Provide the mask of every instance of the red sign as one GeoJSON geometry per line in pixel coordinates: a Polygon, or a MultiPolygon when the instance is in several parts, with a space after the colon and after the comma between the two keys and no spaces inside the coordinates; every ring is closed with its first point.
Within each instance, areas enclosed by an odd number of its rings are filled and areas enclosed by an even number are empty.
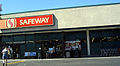
{"type": "Polygon", "coordinates": [[[44,15],[42,16],[27,17],[24,17],[20,18],[10,19],[6,20],[6,26],[7,28],[11,28],[24,27],[37,26],[42,26],[49,25],[53,25],[53,15],[44,15]]]}

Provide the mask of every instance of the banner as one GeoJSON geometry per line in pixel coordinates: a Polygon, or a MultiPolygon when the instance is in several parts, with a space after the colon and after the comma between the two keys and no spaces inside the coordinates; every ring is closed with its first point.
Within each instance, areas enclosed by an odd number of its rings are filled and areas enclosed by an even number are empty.
{"type": "Polygon", "coordinates": [[[28,17],[16,18],[12,19],[0,20],[0,29],[14,28],[23,27],[27,27],[36,26],[40,26],[53,25],[54,24],[53,21],[53,15],[45,15],[41,16],[38,16],[28,17]]]}

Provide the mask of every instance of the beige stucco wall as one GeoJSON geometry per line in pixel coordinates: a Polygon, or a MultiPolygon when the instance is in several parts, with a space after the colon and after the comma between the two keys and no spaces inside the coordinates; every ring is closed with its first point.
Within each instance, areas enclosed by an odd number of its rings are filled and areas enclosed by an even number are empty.
{"type": "Polygon", "coordinates": [[[30,12],[24,13],[12,14],[0,16],[2,17],[2,19],[10,18],[21,17],[31,16],[42,15],[50,14],[54,14],[58,22],[57,29],[66,28],[70,28],[83,27],[98,26],[113,25],[120,25],[120,4],[116,4],[112,5],[108,5],[100,6],[84,7],[73,8],[63,9],[50,10],[42,11],[30,12]]]}

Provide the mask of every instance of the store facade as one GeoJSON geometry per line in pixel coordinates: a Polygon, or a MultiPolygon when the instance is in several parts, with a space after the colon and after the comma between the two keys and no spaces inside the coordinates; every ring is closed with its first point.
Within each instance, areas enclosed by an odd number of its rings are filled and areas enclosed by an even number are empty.
{"type": "Polygon", "coordinates": [[[11,56],[8,58],[64,58],[68,58],[72,57],[73,58],[77,58],[87,56],[116,56],[120,55],[119,53],[120,43],[120,22],[119,18],[120,8],[119,10],[120,4],[110,4],[108,5],[89,6],[83,7],[76,7],[59,9],[55,9],[38,11],[34,11],[21,13],[5,14],[1,16],[2,20],[0,20],[0,26],[1,30],[0,39],[0,51],[2,51],[2,46],[7,46],[12,49],[11,52],[11,56]]]}

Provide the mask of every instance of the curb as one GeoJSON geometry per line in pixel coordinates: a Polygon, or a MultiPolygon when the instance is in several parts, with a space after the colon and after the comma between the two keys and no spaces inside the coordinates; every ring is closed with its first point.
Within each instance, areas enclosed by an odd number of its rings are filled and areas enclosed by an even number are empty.
{"type": "MultiPolygon", "coordinates": [[[[92,59],[90,60],[95,59],[119,59],[120,57],[120,56],[116,56],[114,57],[91,57],[79,58],[59,58],[47,59],[8,59],[8,61],[22,61],[20,60],[27,61],[41,61],[54,60],[77,60],[84,59],[82,60],[89,59],[89,60],[92,59]]],[[[3,60],[1,59],[0,59],[1,62],[3,60]]]]}

